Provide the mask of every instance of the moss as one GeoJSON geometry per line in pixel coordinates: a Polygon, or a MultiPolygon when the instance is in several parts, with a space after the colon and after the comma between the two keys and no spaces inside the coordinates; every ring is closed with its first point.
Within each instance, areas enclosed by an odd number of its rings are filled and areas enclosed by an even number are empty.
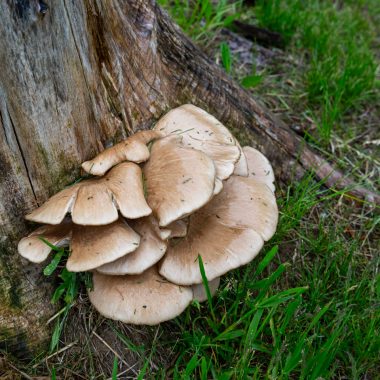
{"type": "Polygon", "coordinates": [[[22,279],[20,278],[18,273],[12,270],[13,264],[12,266],[14,252],[7,243],[0,243],[0,292],[1,306],[19,309],[22,307],[20,296],[20,284],[22,283],[22,279]]]}

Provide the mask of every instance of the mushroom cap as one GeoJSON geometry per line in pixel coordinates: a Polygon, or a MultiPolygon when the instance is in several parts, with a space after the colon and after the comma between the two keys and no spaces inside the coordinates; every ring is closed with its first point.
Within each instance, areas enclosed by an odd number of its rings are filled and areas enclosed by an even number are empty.
{"type": "MultiPolygon", "coordinates": [[[[193,294],[193,299],[199,302],[203,302],[207,300],[207,295],[204,284],[202,282],[201,284],[197,284],[192,286],[193,294]]],[[[220,282],[220,277],[218,277],[213,280],[208,282],[208,285],[210,290],[211,296],[214,296],[219,286],[220,282]]]]}
{"type": "Polygon", "coordinates": [[[140,274],[150,267],[154,265],[164,256],[168,244],[160,237],[161,233],[157,223],[151,215],[150,217],[142,218],[134,221],[130,221],[132,227],[141,237],[140,244],[138,248],[133,252],[107,264],[101,266],[97,268],[98,272],[109,275],[123,275],[127,274],[131,275],[140,274]]]}
{"type": "Polygon", "coordinates": [[[262,247],[264,240],[268,240],[275,233],[278,217],[278,211],[274,195],[266,185],[250,178],[236,176],[232,176],[225,182],[223,191],[204,207],[190,216],[189,228],[187,236],[175,244],[170,245],[160,267],[160,274],[172,282],[182,285],[190,285],[202,282],[198,261],[198,254],[202,257],[207,279],[211,281],[227,272],[251,261],[258,253],[262,247]]]}
{"type": "Polygon", "coordinates": [[[159,120],[153,129],[167,135],[174,134],[183,136],[183,146],[193,148],[202,151],[212,158],[215,164],[217,173],[217,177],[223,180],[227,178],[233,173],[235,164],[239,158],[240,152],[235,139],[226,127],[213,116],[200,108],[190,104],[186,104],[170,111],[159,120]]]}
{"type": "Polygon", "coordinates": [[[155,325],[167,320],[174,318],[184,311],[193,299],[193,293],[190,287],[183,287],[170,283],[158,274],[156,265],[139,275],[131,276],[110,276],[96,272],[93,275],[93,291],[89,291],[89,299],[96,309],[105,317],[124,322],[142,325],[155,325]]]}
{"type": "Polygon", "coordinates": [[[140,242],[140,236],[121,218],[114,223],[103,226],[89,226],[73,225],[73,229],[70,253],[66,266],[69,271],[76,272],[88,271],[103,265],[114,261],[138,249],[140,242]]]}
{"type": "Polygon", "coordinates": [[[248,176],[248,163],[245,155],[238,141],[236,139],[236,144],[239,149],[240,153],[240,155],[238,161],[236,162],[233,174],[236,175],[246,177],[248,176]]]}
{"type": "Polygon", "coordinates": [[[39,228],[26,237],[20,240],[18,244],[18,251],[20,255],[32,262],[36,263],[40,263],[46,260],[52,248],[40,239],[43,238],[51,244],[58,247],[68,246],[71,236],[72,224],[68,219],[58,226],[47,225],[39,228]]]}
{"type": "Polygon", "coordinates": [[[18,252],[24,257],[33,262],[39,263],[45,261],[51,251],[51,247],[41,240],[42,237],[51,244],[59,247],[66,246],[70,246],[70,256],[67,261],[67,269],[73,272],[78,272],[91,270],[105,264],[113,261],[139,248],[140,236],[134,231],[128,225],[122,218],[111,224],[103,226],[83,226],[72,223],[67,217],[61,225],[46,225],[39,228],[31,234],[20,241],[18,245],[18,252]]]}
{"type": "Polygon", "coordinates": [[[176,220],[167,226],[167,227],[170,231],[169,239],[170,238],[178,238],[186,236],[187,232],[188,220],[176,220]]]}
{"type": "Polygon", "coordinates": [[[155,141],[151,149],[151,156],[149,160],[145,165],[143,171],[146,182],[147,196],[148,202],[159,222],[159,226],[166,226],[176,220],[186,216],[205,205],[213,196],[215,180],[215,168],[213,162],[207,155],[200,151],[192,149],[184,148],[180,143],[182,137],[176,136],[170,136],[165,138],[155,141]]]}
{"type": "Polygon", "coordinates": [[[82,168],[88,173],[99,176],[99,175],[103,175],[113,166],[124,161],[129,161],[137,163],[141,163],[149,159],[150,153],[147,144],[153,140],[162,137],[162,134],[157,131],[149,130],[147,131],[143,131],[137,132],[125,140],[107,149],[100,153],[93,159],[82,164],[82,168]]]}
{"type": "Polygon", "coordinates": [[[71,211],[73,223],[85,225],[105,225],[113,222],[118,219],[118,208],[123,216],[127,218],[134,219],[149,215],[152,211],[145,201],[141,169],[138,165],[130,162],[126,162],[118,165],[111,170],[102,178],[91,179],[82,181],[60,192],[52,197],[40,207],[25,217],[26,219],[36,222],[50,224],[57,224],[61,223],[67,213],[71,211]]]}
{"type": "Polygon", "coordinates": [[[248,165],[248,176],[256,180],[265,183],[274,193],[275,189],[274,182],[275,180],[274,173],[271,165],[267,158],[263,154],[257,150],[249,146],[245,146],[243,149],[243,154],[246,158],[248,165]]]}

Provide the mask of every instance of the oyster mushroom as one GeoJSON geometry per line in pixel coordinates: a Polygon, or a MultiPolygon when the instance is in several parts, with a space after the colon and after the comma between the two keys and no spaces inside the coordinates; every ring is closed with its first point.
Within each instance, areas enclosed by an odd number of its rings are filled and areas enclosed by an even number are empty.
{"type": "Polygon", "coordinates": [[[61,223],[67,213],[71,212],[73,222],[77,224],[86,225],[105,225],[113,222],[118,219],[118,208],[123,216],[130,219],[134,219],[149,215],[152,212],[145,200],[143,186],[142,173],[140,167],[134,163],[126,162],[118,165],[111,170],[104,177],[86,180],[80,182],[63,190],[52,197],[48,201],[28,215],[25,219],[36,222],[50,224],[57,224],[61,223]]]}
{"type": "Polygon", "coordinates": [[[204,207],[190,216],[187,236],[176,243],[169,246],[160,266],[160,274],[172,282],[182,285],[191,285],[201,283],[202,279],[198,264],[198,255],[202,256],[207,279],[211,281],[227,272],[251,261],[258,253],[263,245],[264,241],[269,240],[275,231],[278,218],[278,212],[275,198],[271,190],[266,185],[251,178],[232,176],[225,183],[223,191],[215,197],[204,207]]]}
{"type": "Polygon", "coordinates": [[[104,274],[113,275],[123,275],[127,274],[132,275],[140,274],[150,267],[157,263],[164,255],[166,251],[167,245],[166,239],[169,238],[170,230],[160,230],[157,223],[154,218],[152,216],[132,221],[130,221],[131,226],[141,237],[140,244],[138,248],[133,252],[120,258],[117,260],[101,266],[97,268],[97,271],[104,274]]]}
{"type": "Polygon", "coordinates": [[[66,221],[59,225],[47,225],[40,228],[21,240],[18,245],[18,250],[21,255],[31,261],[36,263],[43,262],[48,256],[51,251],[51,247],[44,243],[40,238],[43,238],[53,245],[61,246],[70,246],[70,254],[66,265],[68,270],[74,272],[79,272],[92,270],[102,265],[113,261],[138,249],[140,242],[140,237],[121,217],[118,221],[104,226],[82,226],[66,221]]]}
{"type": "Polygon", "coordinates": [[[190,214],[203,206],[212,198],[215,184],[215,168],[212,160],[205,154],[200,151],[186,148],[181,145],[181,136],[169,136],[155,142],[152,146],[150,159],[145,165],[143,171],[146,182],[147,200],[159,222],[159,226],[168,226],[169,224],[190,214]]]}
{"type": "Polygon", "coordinates": [[[240,155],[240,151],[235,139],[226,127],[213,116],[200,108],[190,104],[186,104],[170,111],[159,120],[153,129],[167,135],[179,135],[183,137],[183,145],[186,147],[196,149],[201,151],[208,155],[215,163],[217,177],[221,180],[227,179],[233,173],[235,164],[238,160],[240,155]]]}
{"type": "Polygon", "coordinates": [[[153,140],[163,136],[160,132],[152,130],[144,131],[137,132],[125,140],[112,147],[106,149],[100,153],[93,159],[82,164],[82,167],[87,173],[99,176],[105,174],[110,168],[119,163],[125,161],[129,161],[137,163],[141,163],[149,159],[150,153],[147,145],[153,140]]]}
{"type": "Polygon", "coordinates": [[[156,266],[153,266],[146,271],[139,275],[131,276],[110,276],[100,273],[95,272],[93,275],[93,290],[89,292],[89,299],[98,312],[108,318],[138,325],[155,325],[167,320],[174,318],[183,312],[193,299],[193,293],[191,287],[183,287],[169,282],[158,273],[156,266]]]}

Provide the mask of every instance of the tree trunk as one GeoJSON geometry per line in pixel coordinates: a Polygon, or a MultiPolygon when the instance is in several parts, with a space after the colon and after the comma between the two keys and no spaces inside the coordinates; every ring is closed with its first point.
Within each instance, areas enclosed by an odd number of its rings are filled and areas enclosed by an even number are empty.
{"type": "MultiPolygon", "coordinates": [[[[333,169],[302,143],[300,139],[247,93],[234,83],[181,32],[152,0],[83,0],[50,0],[46,14],[44,2],[36,0],[8,0],[0,2],[1,23],[0,28],[0,220],[0,347],[25,355],[28,349],[33,349],[47,337],[46,319],[53,313],[49,301],[51,287],[41,274],[41,268],[23,261],[16,253],[15,243],[31,226],[24,223],[23,216],[79,175],[80,162],[91,158],[108,144],[117,142],[137,130],[149,128],[166,110],[185,103],[192,103],[205,109],[221,120],[232,130],[242,143],[256,146],[269,157],[278,175],[283,177],[294,171],[300,174],[306,169],[315,168],[317,176],[325,178],[333,169]]],[[[335,171],[328,184],[342,178],[335,171]]]]}

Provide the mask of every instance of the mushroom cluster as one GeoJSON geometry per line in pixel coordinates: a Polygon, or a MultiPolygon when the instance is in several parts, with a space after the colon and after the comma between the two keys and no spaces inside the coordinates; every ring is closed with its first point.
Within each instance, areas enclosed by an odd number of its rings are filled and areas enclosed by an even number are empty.
{"type": "Polygon", "coordinates": [[[45,224],[19,242],[18,249],[20,254],[32,262],[39,263],[47,259],[51,249],[41,238],[56,246],[68,246],[70,254],[66,265],[68,270],[74,272],[92,271],[93,275],[93,290],[89,291],[89,299],[96,309],[106,317],[128,323],[153,325],[171,319],[182,313],[192,300],[204,301],[207,297],[204,289],[198,259],[201,255],[210,290],[215,293],[218,287],[220,276],[231,270],[248,263],[258,254],[264,242],[271,238],[276,229],[278,213],[274,192],[274,175],[268,160],[258,151],[250,147],[242,148],[226,127],[205,111],[192,105],[184,105],[169,112],[159,120],[152,130],[138,132],[124,141],[102,152],[92,160],[82,163],[83,170],[94,176],[66,188],[52,197],[44,204],[26,216],[27,220],[45,224]]]}

